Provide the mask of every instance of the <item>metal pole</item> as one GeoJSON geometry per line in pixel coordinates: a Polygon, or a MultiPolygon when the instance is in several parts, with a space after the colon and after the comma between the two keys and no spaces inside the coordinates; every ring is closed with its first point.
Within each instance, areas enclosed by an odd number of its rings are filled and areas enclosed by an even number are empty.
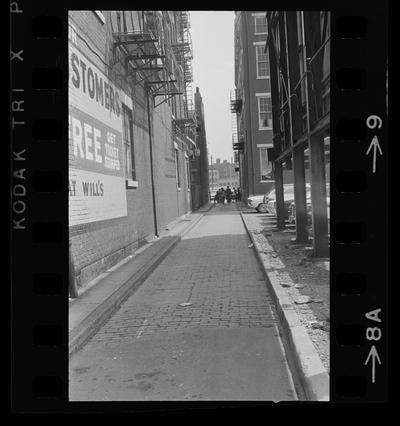
{"type": "Polygon", "coordinates": [[[305,180],[304,151],[302,147],[297,148],[293,148],[294,142],[294,131],[292,111],[290,70],[289,57],[287,23],[287,13],[285,10],[284,15],[285,41],[286,49],[287,71],[287,83],[289,115],[290,129],[290,141],[292,149],[294,182],[295,207],[296,215],[296,242],[301,243],[308,242],[307,221],[306,193],[305,180]]]}
{"type": "Polygon", "coordinates": [[[152,190],[153,212],[155,236],[159,237],[157,220],[156,201],[155,191],[154,176],[153,157],[152,136],[151,116],[150,107],[150,96],[151,94],[149,86],[145,84],[146,95],[147,99],[147,113],[148,117],[149,137],[149,142],[150,162],[151,184],[152,190]]]}
{"type": "Polygon", "coordinates": [[[281,230],[285,228],[284,207],[284,200],[283,177],[283,167],[281,162],[275,164],[275,198],[276,202],[277,224],[277,228],[281,230]]]}
{"type": "Polygon", "coordinates": [[[302,32],[303,46],[302,44],[303,54],[303,61],[305,73],[304,74],[305,76],[304,81],[305,85],[306,109],[307,113],[306,115],[307,137],[309,148],[310,146],[310,112],[309,107],[308,84],[308,69],[306,53],[306,47],[304,23],[304,13],[305,12],[301,11],[302,32]]]}
{"type": "Polygon", "coordinates": [[[303,61],[306,74],[305,83],[307,117],[307,135],[309,150],[309,154],[311,174],[311,189],[312,211],[313,241],[313,253],[315,257],[325,257],[329,256],[329,245],[327,235],[327,211],[326,202],[325,171],[321,169],[324,168],[324,149],[323,142],[319,140],[318,136],[314,136],[311,141],[310,120],[310,111],[308,85],[308,80],[309,68],[307,58],[304,19],[304,13],[302,10],[301,14],[303,45],[303,61]]]}

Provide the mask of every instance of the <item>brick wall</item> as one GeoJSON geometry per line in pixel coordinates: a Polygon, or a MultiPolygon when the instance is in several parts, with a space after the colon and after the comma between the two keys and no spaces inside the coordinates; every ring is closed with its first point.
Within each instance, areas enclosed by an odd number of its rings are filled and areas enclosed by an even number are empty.
{"type": "MultiPolygon", "coordinates": [[[[133,101],[133,138],[137,188],[126,188],[127,216],[123,217],[86,223],[70,227],[70,235],[74,264],[77,275],[78,286],[82,286],[131,253],[144,242],[147,237],[154,234],[153,206],[150,167],[150,149],[146,97],[142,84],[133,85],[120,76],[124,71],[122,64],[114,54],[110,12],[104,11],[105,24],[92,11],[71,11],[69,21],[78,34],[77,41],[79,50],[91,61],[133,101]]],[[[183,187],[179,193],[176,183],[174,143],[171,128],[171,107],[167,102],[155,109],[152,120],[153,134],[153,156],[156,193],[157,216],[159,229],[186,213],[190,210],[185,175],[184,153],[180,149],[180,170],[183,187]]],[[[74,162],[70,154],[70,165],[74,162]]],[[[162,99],[156,97],[156,103],[162,99]]]]}

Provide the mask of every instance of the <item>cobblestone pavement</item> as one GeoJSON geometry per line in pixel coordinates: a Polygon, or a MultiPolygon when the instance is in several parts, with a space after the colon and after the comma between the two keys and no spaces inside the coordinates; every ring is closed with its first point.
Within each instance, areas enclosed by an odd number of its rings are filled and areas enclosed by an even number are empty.
{"type": "Polygon", "coordinates": [[[85,347],[70,360],[70,400],[76,400],[277,400],[297,399],[275,323],[275,317],[264,278],[235,205],[214,206],[181,241],[135,293],[122,306],[85,347]]]}

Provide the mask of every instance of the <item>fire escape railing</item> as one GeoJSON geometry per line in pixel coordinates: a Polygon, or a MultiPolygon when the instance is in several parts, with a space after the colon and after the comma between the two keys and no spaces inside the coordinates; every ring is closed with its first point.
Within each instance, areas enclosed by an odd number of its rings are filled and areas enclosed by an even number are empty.
{"type": "Polygon", "coordinates": [[[238,130],[238,115],[240,114],[242,107],[242,100],[238,88],[231,91],[230,107],[231,111],[231,116],[232,138],[232,145],[234,151],[242,151],[244,148],[244,142],[243,138],[239,137],[238,130]]]}

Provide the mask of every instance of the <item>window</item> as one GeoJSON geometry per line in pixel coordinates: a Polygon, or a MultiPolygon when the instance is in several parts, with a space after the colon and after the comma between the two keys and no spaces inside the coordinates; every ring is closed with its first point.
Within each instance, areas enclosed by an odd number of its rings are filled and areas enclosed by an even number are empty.
{"type": "Polygon", "coordinates": [[[266,95],[268,96],[259,96],[258,99],[259,121],[259,130],[270,129],[272,128],[272,112],[271,99],[270,95],[266,95]]]}
{"type": "Polygon", "coordinates": [[[136,181],[135,159],[134,155],[133,132],[133,128],[132,111],[126,106],[122,103],[123,121],[123,139],[125,159],[125,176],[127,180],[131,180],[136,181]]]}
{"type": "Polygon", "coordinates": [[[179,165],[179,153],[177,148],[175,148],[175,154],[176,172],[176,177],[177,187],[180,191],[181,187],[180,168],[179,165]]]}
{"type": "Polygon", "coordinates": [[[256,35],[261,34],[267,34],[267,22],[265,14],[261,16],[255,16],[255,33],[256,35]]]}
{"type": "Polygon", "coordinates": [[[259,147],[260,161],[260,180],[261,182],[270,181],[273,179],[272,170],[272,162],[269,161],[268,154],[268,148],[266,147],[259,147]]]}
{"type": "Polygon", "coordinates": [[[257,78],[268,78],[269,76],[269,63],[267,54],[264,52],[264,48],[266,48],[262,45],[257,45],[256,48],[256,54],[257,74],[257,78]]]}

